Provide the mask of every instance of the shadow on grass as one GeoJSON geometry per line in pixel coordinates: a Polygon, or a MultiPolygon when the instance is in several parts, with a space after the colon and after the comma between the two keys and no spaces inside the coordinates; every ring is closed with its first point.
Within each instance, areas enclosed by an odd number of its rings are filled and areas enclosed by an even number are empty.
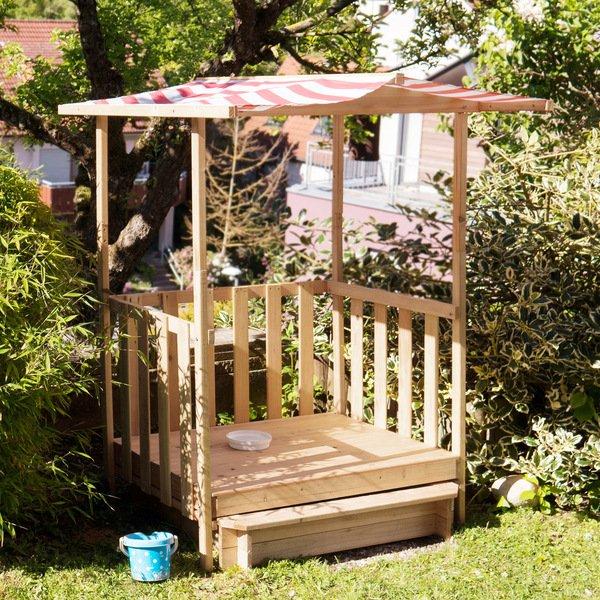
{"type": "Polygon", "coordinates": [[[169,531],[179,536],[179,552],[173,557],[172,577],[195,575],[202,576],[193,540],[166,521],[148,505],[134,501],[128,490],[124,489],[111,502],[112,507],[102,506],[97,509],[92,520],[83,518],[77,523],[70,522],[59,525],[47,525],[38,530],[20,531],[16,540],[9,540],[0,556],[0,569],[18,568],[31,575],[38,576],[44,575],[49,569],[56,570],[78,569],[107,570],[129,569],[128,559],[117,549],[120,536],[137,531],[148,533],[154,531],[169,531]]]}

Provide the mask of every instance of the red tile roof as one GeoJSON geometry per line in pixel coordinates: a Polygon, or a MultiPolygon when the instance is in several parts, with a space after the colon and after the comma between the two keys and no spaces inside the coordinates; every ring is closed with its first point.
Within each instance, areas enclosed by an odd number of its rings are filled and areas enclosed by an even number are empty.
{"type": "MultiPolygon", "coordinates": [[[[78,23],[74,20],[26,19],[5,19],[5,28],[0,29],[0,49],[7,44],[15,43],[19,45],[26,56],[30,59],[41,57],[54,61],[61,61],[61,53],[58,42],[54,39],[54,33],[58,31],[68,31],[76,29],[78,23]]],[[[8,77],[0,69],[0,94],[9,96],[17,85],[27,78],[26,73],[17,77],[8,77]]],[[[125,127],[125,132],[135,132],[144,128],[128,123],[125,127]]],[[[7,134],[10,130],[5,128],[5,124],[0,122],[0,134],[7,134]]],[[[11,131],[11,133],[19,135],[19,132],[11,131]]]]}
{"type": "MultiPolygon", "coordinates": [[[[20,19],[6,19],[4,29],[0,29],[0,48],[8,44],[15,43],[19,45],[26,56],[31,59],[41,56],[51,60],[60,60],[61,54],[57,42],[52,39],[55,31],[67,31],[76,28],[76,20],[56,20],[42,19],[38,20],[20,19]]],[[[0,81],[3,93],[10,92],[18,84],[19,78],[7,78],[0,71],[0,81]]]]}
{"type": "Polygon", "coordinates": [[[58,20],[42,19],[38,20],[30,19],[8,19],[5,21],[6,29],[0,30],[0,43],[10,43],[15,42],[19,44],[27,56],[31,58],[38,56],[43,56],[50,59],[60,59],[60,52],[57,43],[51,40],[53,32],[58,30],[63,31],[73,30],[76,26],[76,21],[72,20],[58,20]]]}
{"type": "MultiPolygon", "coordinates": [[[[57,41],[53,41],[53,33],[58,30],[63,31],[73,30],[76,26],[75,20],[23,19],[6,19],[4,28],[0,29],[0,50],[8,44],[18,44],[27,58],[32,59],[40,56],[56,61],[61,59],[61,53],[57,41]]],[[[16,87],[27,78],[27,71],[16,76],[9,76],[0,68],[0,93],[9,98],[16,87]]],[[[0,135],[21,135],[22,132],[14,130],[0,121],[0,135]]]]}

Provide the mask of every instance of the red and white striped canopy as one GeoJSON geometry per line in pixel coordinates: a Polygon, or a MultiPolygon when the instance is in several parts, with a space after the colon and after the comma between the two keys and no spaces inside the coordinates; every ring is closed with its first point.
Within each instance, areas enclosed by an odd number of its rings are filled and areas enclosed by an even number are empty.
{"type": "Polygon", "coordinates": [[[416,80],[389,73],[370,74],[310,75],[259,77],[235,77],[200,79],[181,85],[114,98],[62,105],[58,108],[60,114],[111,115],[118,116],[229,117],[262,114],[282,115],[297,114],[316,115],[335,114],[383,114],[401,112],[463,112],[496,111],[509,112],[523,110],[545,111],[551,109],[551,103],[545,100],[465,88],[437,82],[416,80]]]}

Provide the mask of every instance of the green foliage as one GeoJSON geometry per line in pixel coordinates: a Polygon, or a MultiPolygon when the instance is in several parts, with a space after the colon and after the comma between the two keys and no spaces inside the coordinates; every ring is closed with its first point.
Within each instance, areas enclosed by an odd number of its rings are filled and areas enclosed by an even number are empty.
{"type": "Polygon", "coordinates": [[[506,459],[505,466],[515,471],[528,473],[535,483],[541,483],[538,495],[541,510],[549,511],[552,505],[550,499],[560,508],[585,508],[600,514],[600,437],[593,433],[585,437],[583,433],[575,433],[572,425],[568,428],[551,425],[543,418],[535,418],[531,424],[530,436],[513,436],[511,442],[522,448],[526,447],[527,451],[515,459],[506,459]]]}
{"type": "Polygon", "coordinates": [[[17,3],[13,0],[9,0],[8,16],[11,18],[24,19],[74,19],[76,16],[76,10],[74,4],[69,0],[21,0],[17,3]]]}
{"type": "MultiPolygon", "coordinates": [[[[492,147],[493,164],[472,184],[469,197],[474,198],[470,217],[468,297],[469,301],[469,327],[470,403],[473,420],[469,441],[472,457],[470,468],[474,480],[485,484],[496,476],[498,466],[527,471],[535,455],[530,429],[540,435],[555,428],[578,438],[582,445],[594,444],[593,437],[598,430],[598,359],[600,355],[600,194],[597,177],[600,170],[600,135],[593,131],[581,147],[574,151],[545,154],[539,137],[521,132],[522,151],[508,153],[501,147],[492,147]],[[540,418],[546,419],[546,429],[534,429],[540,418]]],[[[545,461],[531,473],[545,483],[555,484],[556,477],[573,478],[561,488],[577,487],[578,473],[559,474],[545,461]]],[[[559,504],[600,508],[594,500],[591,486],[579,497],[561,493],[559,504]]],[[[600,474],[597,463],[590,463],[591,477],[581,476],[583,488],[600,474]]],[[[538,436],[537,447],[544,443],[538,436]]]]}
{"type": "Polygon", "coordinates": [[[527,124],[531,132],[533,126],[549,126],[568,136],[578,138],[580,133],[598,126],[600,117],[598,75],[600,68],[600,4],[595,0],[532,0],[513,4],[501,2],[497,7],[492,8],[486,16],[484,27],[485,32],[478,53],[477,83],[483,87],[553,100],[557,105],[556,111],[547,118],[525,114],[502,120],[499,124],[510,127],[514,120],[527,124]]]}
{"type": "Polygon", "coordinates": [[[94,357],[94,340],[87,326],[81,323],[81,312],[89,305],[88,286],[80,277],[74,256],[81,251],[39,200],[37,185],[13,168],[0,165],[0,542],[7,532],[14,536],[15,528],[42,522],[48,524],[61,515],[76,516],[81,510],[79,502],[96,497],[92,480],[83,471],[83,463],[89,470],[89,461],[85,451],[86,443],[83,437],[68,438],[56,430],[54,425],[57,418],[66,414],[72,397],[86,393],[92,381],[90,366],[94,357]]]}

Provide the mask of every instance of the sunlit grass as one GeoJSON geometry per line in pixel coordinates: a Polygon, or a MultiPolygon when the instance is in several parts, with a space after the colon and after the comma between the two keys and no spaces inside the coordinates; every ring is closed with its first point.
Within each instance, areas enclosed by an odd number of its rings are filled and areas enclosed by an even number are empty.
{"type": "Polygon", "coordinates": [[[320,559],[301,561],[280,561],[246,572],[234,569],[207,576],[198,570],[196,556],[190,544],[183,544],[183,548],[174,558],[172,578],[161,584],[142,584],[131,581],[126,559],[116,551],[118,536],[140,526],[122,522],[87,528],[60,541],[42,540],[36,545],[30,537],[0,556],[0,597],[15,599],[43,598],[47,599],[92,598],[127,599],[136,598],[243,598],[352,599],[356,598],[423,599],[529,599],[600,598],[600,522],[572,514],[545,515],[524,510],[497,516],[477,516],[449,542],[434,550],[421,552],[407,559],[381,559],[362,566],[337,568],[320,559]]]}

